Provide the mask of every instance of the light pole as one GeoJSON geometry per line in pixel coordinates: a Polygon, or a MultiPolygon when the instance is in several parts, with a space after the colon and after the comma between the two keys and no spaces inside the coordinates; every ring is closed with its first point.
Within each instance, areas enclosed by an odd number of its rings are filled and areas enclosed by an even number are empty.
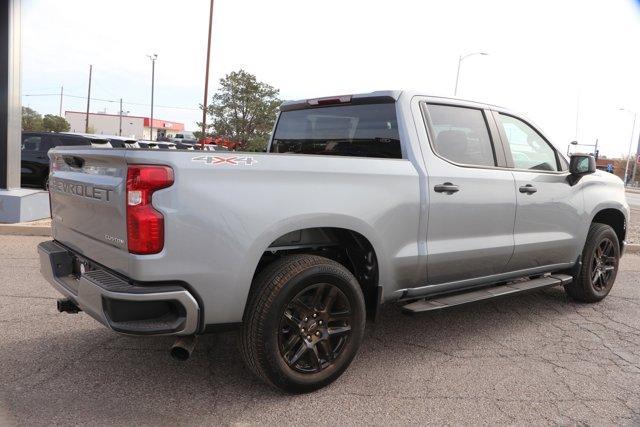
{"type": "Polygon", "coordinates": [[[155,54],[149,55],[146,56],[151,60],[152,64],[151,90],[151,101],[150,124],[150,140],[154,141],[153,140],[153,117],[154,95],[154,82],[155,66],[155,62],[157,58],[158,55],[154,53],[155,54]]]}
{"type": "Polygon", "coordinates": [[[640,134],[638,137],[638,144],[634,161],[634,165],[632,174],[631,178],[631,182],[635,184],[635,179],[639,161],[640,161],[640,134]]]}
{"type": "Polygon", "coordinates": [[[211,40],[214,0],[210,0],[210,7],[209,26],[208,31],[207,50],[205,72],[204,98],[203,103],[202,135],[201,148],[204,149],[204,145],[206,136],[206,123],[208,92],[209,68],[210,60],[211,40]]]}
{"type": "Polygon", "coordinates": [[[482,52],[473,52],[475,53],[470,53],[465,55],[461,55],[460,54],[458,63],[456,79],[454,92],[454,96],[457,96],[457,94],[459,79],[461,64],[462,61],[467,58],[476,55],[488,56],[488,53],[482,52]]]}
{"type": "Polygon", "coordinates": [[[628,180],[628,176],[629,160],[631,156],[631,154],[633,143],[633,138],[637,116],[637,113],[633,111],[623,108],[619,108],[620,111],[624,111],[633,114],[633,121],[631,134],[629,146],[628,155],[626,161],[625,171],[624,176],[624,184],[626,187],[628,180]]]}

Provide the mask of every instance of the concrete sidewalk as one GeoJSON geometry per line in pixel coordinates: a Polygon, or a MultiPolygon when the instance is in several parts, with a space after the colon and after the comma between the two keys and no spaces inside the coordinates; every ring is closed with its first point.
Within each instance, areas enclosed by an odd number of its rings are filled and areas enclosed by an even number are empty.
{"type": "Polygon", "coordinates": [[[51,218],[29,222],[10,224],[6,224],[0,223],[0,235],[11,235],[34,236],[51,236],[51,218]]]}

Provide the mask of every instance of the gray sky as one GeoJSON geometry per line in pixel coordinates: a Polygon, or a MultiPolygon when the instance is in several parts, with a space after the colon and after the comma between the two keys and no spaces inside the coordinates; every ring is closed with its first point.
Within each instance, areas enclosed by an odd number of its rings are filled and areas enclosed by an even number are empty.
{"type": "MultiPolygon", "coordinates": [[[[576,109],[579,104],[578,141],[592,144],[598,137],[602,153],[616,157],[628,151],[633,115],[617,110],[620,106],[640,113],[640,0],[576,1],[482,1],[334,0],[312,1],[288,0],[215,0],[210,88],[215,91],[219,77],[241,67],[281,90],[282,99],[304,98],[387,89],[419,89],[429,94],[449,96],[453,94],[458,55],[483,50],[491,55],[471,57],[462,62],[459,97],[501,105],[525,114],[563,148],[576,134],[576,109]]],[[[131,115],[149,115],[149,106],[150,96],[150,62],[144,55],[157,52],[155,117],[184,123],[192,130],[200,115],[196,107],[202,100],[209,0],[121,0],[99,1],[75,0],[23,0],[23,95],[59,93],[61,84],[68,95],[86,96],[89,63],[94,65],[92,98],[123,99],[131,115]]],[[[58,112],[59,96],[23,96],[23,103],[45,114],[58,112]]],[[[86,100],[65,96],[63,110],[85,110],[86,100]]],[[[117,103],[92,101],[92,111],[118,112],[117,103]]],[[[639,135],[640,117],[636,126],[633,152],[639,135]]]]}

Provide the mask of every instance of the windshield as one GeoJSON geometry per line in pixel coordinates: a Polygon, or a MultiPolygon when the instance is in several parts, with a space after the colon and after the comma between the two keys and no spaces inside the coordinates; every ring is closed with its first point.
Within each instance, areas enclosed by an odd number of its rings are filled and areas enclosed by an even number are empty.
{"type": "Polygon", "coordinates": [[[305,109],[281,112],[271,146],[270,152],[368,157],[402,158],[396,113],[395,103],[378,103],[380,104],[346,105],[305,109]]]}

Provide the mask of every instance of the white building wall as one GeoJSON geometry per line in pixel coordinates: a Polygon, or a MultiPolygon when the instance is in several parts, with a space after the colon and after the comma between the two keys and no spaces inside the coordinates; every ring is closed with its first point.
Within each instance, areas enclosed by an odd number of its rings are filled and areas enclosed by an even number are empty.
{"type": "MultiPolygon", "coordinates": [[[[97,114],[89,113],[89,126],[93,128],[95,134],[119,135],[119,116],[113,115],[97,114]]],[[[122,136],[131,137],[138,139],[143,139],[144,135],[144,119],[140,117],[122,116],[122,136]]],[[[70,131],[81,133],[85,132],[85,125],[86,113],[66,111],[64,116],[70,125],[70,131]]]]}

